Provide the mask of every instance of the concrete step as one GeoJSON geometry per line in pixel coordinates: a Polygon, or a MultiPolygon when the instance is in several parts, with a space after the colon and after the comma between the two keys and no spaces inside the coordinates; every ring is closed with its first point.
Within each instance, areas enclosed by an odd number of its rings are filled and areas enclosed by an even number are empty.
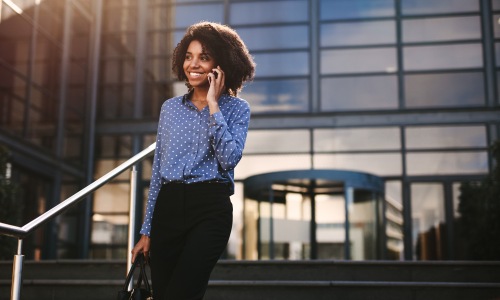
{"type": "MultiPolygon", "coordinates": [[[[500,262],[437,262],[353,261],[327,261],[220,261],[213,272],[205,300],[220,300],[229,299],[236,300],[255,299],[291,300],[298,299],[460,299],[500,299],[500,262]]],[[[103,261],[62,260],[36,262],[28,261],[24,263],[22,300],[41,299],[55,300],[60,299],[86,299],[113,299],[123,284],[127,266],[123,260],[113,261],[103,261]]],[[[0,299],[7,299],[10,292],[12,262],[0,262],[0,299]]]]}

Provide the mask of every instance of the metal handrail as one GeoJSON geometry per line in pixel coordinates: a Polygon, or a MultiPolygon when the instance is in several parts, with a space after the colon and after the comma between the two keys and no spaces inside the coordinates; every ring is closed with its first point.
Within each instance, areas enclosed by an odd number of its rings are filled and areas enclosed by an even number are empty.
{"type": "MultiPolygon", "coordinates": [[[[11,300],[20,300],[20,291],[21,285],[23,260],[22,249],[22,242],[25,237],[32,233],[35,229],[53,219],[111,180],[144,159],[154,151],[156,144],[155,142],[148,147],[98,179],[89,185],[63,201],[49,210],[25,225],[20,227],[0,222],[0,235],[4,235],[18,238],[18,246],[17,253],[14,257],[13,268],[12,281],[11,300]]],[[[131,210],[135,211],[135,180],[132,180],[136,173],[134,168],[131,178],[131,210]]],[[[133,244],[133,229],[129,229],[129,237],[128,241],[129,253],[133,244]]],[[[132,214],[129,214],[131,220],[129,226],[136,223],[132,214]]]]}

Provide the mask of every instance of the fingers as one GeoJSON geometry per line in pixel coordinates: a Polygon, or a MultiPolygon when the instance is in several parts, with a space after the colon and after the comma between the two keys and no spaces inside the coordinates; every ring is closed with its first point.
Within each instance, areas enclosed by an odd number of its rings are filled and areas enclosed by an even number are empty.
{"type": "Polygon", "coordinates": [[[146,261],[150,260],[149,259],[150,242],[149,237],[145,236],[143,236],[131,251],[132,255],[132,259],[131,257],[132,262],[132,264],[140,253],[143,253],[146,261]]]}

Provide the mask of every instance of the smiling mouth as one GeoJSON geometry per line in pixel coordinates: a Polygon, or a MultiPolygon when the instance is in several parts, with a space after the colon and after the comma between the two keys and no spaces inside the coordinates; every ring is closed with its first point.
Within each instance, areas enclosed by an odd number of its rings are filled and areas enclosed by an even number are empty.
{"type": "Polygon", "coordinates": [[[196,78],[200,77],[205,73],[190,72],[189,75],[194,78],[196,78]]]}

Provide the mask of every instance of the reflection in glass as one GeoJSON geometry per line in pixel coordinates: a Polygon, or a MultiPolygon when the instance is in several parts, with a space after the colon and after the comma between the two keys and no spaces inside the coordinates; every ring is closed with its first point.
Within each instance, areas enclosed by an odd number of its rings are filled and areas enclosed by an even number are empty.
{"type": "Polygon", "coordinates": [[[244,155],[235,170],[235,176],[237,180],[246,178],[246,177],[262,173],[300,169],[311,169],[311,158],[309,154],[282,154],[280,155],[244,155]]]}
{"type": "Polygon", "coordinates": [[[309,85],[307,79],[289,79],[287,80],[256,80],[245,87],[240,95],[240,97],[246,100],[250,103],[253,113],[284,112],[307,112],[309,109],[309,85]]]}
{"type": "Polygon", "coordinates": [[[481,39],[481,29],[480,18],[477,16],[468,16],[464,17],[429,18],[419,19],[409,19],[403,20],[403,42],[420,42],[443,41],[447,41],[469,39],[481,39]]]}
{"type": "Polygon", "coordinates": [[[471,12],[479,11],[479,1],[463,0],[441,0],[437,1],[433,0],[402,0],[401,2],[403,14],[407,15],[418,14],[429,14],[448,13],[471,12]]]}
{"type": "Polygon", "coordinates": [[[411,184],[411,191],[412,233],[414,259],[419,260],[440,260],[445,259],[446,225],[444,207],[444,193],[442,184],[435,184],[431,183],[427,184],[411,184]]]}
{"type": "Polygon", "coordinates": [[[355,189],[353,193],[353,202],[348,204],[349,218],[350,255],[351,260],[369,260],[376,259],[378,250],[377,245],[378,230],[377,229],[377,219],[378,196],[374,191],[355,189]]]}
{"type": "Polygon", "coordinates": [[[422,74],[409,74],[405,76],[405,95],[406,107],[446,107],[479,106],[484,105],[485,101],[483,73],[475,73],[422,74]]]}
{"type": "Polygon", "coordinates": [[[385,128],[352,128],[320,129],[314,129],[314,152],[335,151],[345,151],[368,150],[401,150],[399,127],[387,127],[385,128]]]}
{"type": "MultiPolygon", "coordinates": [[[[16,13],[14,13],[8,18],[1,18],[0,35],[0,57],[5,64],[26,76],[28,70],[28,66],[30,42],[32,28],[31,24],[22,17],[16,13]]],[[[10,10],[9,6],[4,4],[0,3],[2,14],[10,10]]]]}
{"type": "Polygon", "coordinates": [[[393,16],[395,15],[394,0],[359,0],[355,1],[349,0],[337,0],[333,1],[329,0],[321,0],[320,5],[320,20],[339,19],[366,18],[369,17],[382,17],[393,16]]]}
{"type": "Polygon", "coordinates": [[[495,43],[495,56],[496,66],[499,67],[500,67],[500,43],[495,43]]]}
{"type": "Polygon", "coordinates": [[[494,32],[495,39],[496,38],[500,38],[500,15],[497,14],[492,16],[492,25],[494,32]]]}
{"type": "Polygon", "coordinates": [[[450,126],[426,127],[408,127],[405,129],[406,133],[406,145],[407,149],[445,148],[485,147],[487,147],[486,132],[486,128],[483,126],[450,126]]]}
{"type": "Polygon", "coordinates": [[[365,172],[380,176],[401,176],[402,170],[402,166],[401,155],[398,153],[374,153],[370,154],[314,154],[314,168],[319,169],[339,169],[365,172]]]}
{"type": "Polygon", "coordinates": [[[370,109],[398,109],[398,86],[396,76],[356,76],[354,77],[345,77],[323,78],[321,81],[321,111],[327,111],[357,110],[370,109]]]}
{"type": "Polygon", "coordinates": [[[256,72],[256,77],[273,76],[282,76],[305,75],[309,75],[309,53],[304,51],[305,52],[292,52],[270,53],[259,53],[254,55],[254,60],[257,65],[256,72]]]}
{"type": "MultiPolygon", "coordinates": [[[[345,253],[345,199],[343,195],[316,195],[315,199],[316,225],[317,255],[317,259],[345,259],[345,253]]],[[[354,241],[351,235],[351,249],[363,244],[363,241],[358,239],[354,241]]]]}
{"type": "Polygon", "coordinates": [[[369,45],[395,43],[396,37],[394,21],[375,21],[371,22],[349,22],[343,23],[323,24],[320,28],[320,43],[321,47],[336,46],[369,45]]]}
{"type": "Polygon", "coordinates": [[[184,28],[201,21],[210,21],[219,23],[223,23],[224,18],[223,14],[224,12],[224,8],[223,4],[219,4],[209,4],[187,5],[177,5],[172,7],[173,11],[170,15],[170,19],[174,19],[172,23],[174,24],[175,28],[184,28]]]}
{"type": "Polygon", "coordinates": [[[404,223],[402,199],[402,185],[401,181],[385,181],[385,218],[386,222],[385,226],[387,259],[400,260],[404,258],[404,232],[403,227],[404,223]]]}
{"type": "Polygon", "coordinates": [[[138,10],[136,5],[121,5],[117,6],[110,3],[106,4],[107,1],[105,1],[104,8],[103,25],[103,29],[105,33],[117,33],[130,31],[135,32],[137,26],[137,22],[138,18],[137,13],[138,10]]]}
{"type": "Polygon", "coordinates": [[[492,9],[495,10],[500,10],[500,0],[492,0],[492,9]]]}
{"type": "Polygon", "coordinates": [[[277,26],[265,27],[245,28],[241,28],[237,30],[238,33],[241,37],[250,51],[255,50],[281,49],[292,48],[304,48],[309,46],[309,32],[308,27],[299,25],[300,26],[277,26]]]}
{"type": "Polygon", "coordinates": [[[296,153],[301,152],[310,153],[310,142],[309,144],[310,137],[309,130],[250,130],[248,133],[244,150],[245,154],[252,153],[296,153]]]}
{"type": "Polygon", "coordinates": [[[447,69],[470,68],[477,68],[483,66],[482,48],[482,44],[456,44],[454,45],[422,46],[410,46],[404,47],[404,66],[405,70],[430,70],[447,69]]]}
{"type": "Polygon", "coordinates": [[[406,157],[407,165],[407,171],[408,175],[433,175],[472,174],[484,174],[488,172],[488,157],[486,151],[470,151],[466,152],[439,152],[417,153],[408,153],[406,157]]]}
{"type": "Polygon", "coordinates": [[[397,71],[397,67],[396,52],[395,48],[375,48],[371,49],[358,49],[336,50],[325,50],[321,51],[321,74],[357,73],[364,72],[381,72],[392,73],[397,71]]]}
{"type": "Polygon", "coordinates": [[[252,3],[253,2],[244,3],[230,3],[230,25],[253,24],[271,23],[294,22],[308,21],[308,1],[304,0],[297,1],[263,1],[252,3]],[[287,12],[285,13],[278,13],[280,12],[287,12]]]}

